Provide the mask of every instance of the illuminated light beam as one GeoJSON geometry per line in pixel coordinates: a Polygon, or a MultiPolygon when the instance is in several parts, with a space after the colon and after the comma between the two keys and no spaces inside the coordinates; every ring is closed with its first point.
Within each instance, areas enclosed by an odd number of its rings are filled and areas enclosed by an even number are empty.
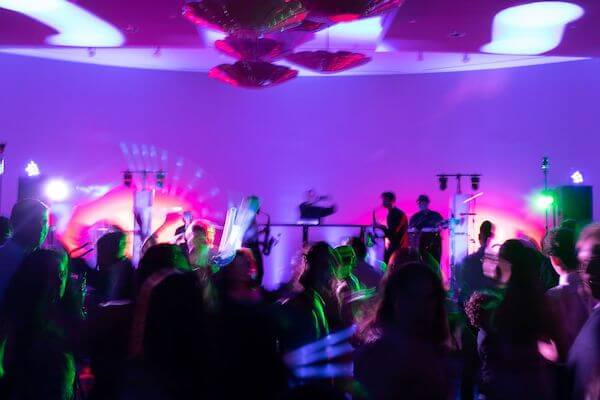
{"type": "Polygon", "coordinates": [[[304,354],[296,353],[292,355],[288,354],[284,356],[284,360],[287,366],[293,369],[296,368],[301,367],[319,362],[336,358],[354,352],[354,347],[348,343],[342,343],[344,344],[327,347],[319,352],[304,354]]]}
{"type": "Polygon", "coordinates": [[[328,364],[324,366],[318,366],[304,367],[298,368],[294,370],[294,374],[299,378],[325,378],[348,377],[353,377],[353,363],[345,363],[343,364],[328,364]]]}
{"type": "Polygon", "coordinates": [[[344,341],[353,336],[356,330],[356,326],[352,325],[351,327],[331,334],[317,341],[308,344],[286,354],[286,359],[295,360],[300,360],[309,355],[314,353],[318,353],[329,347],[331,347],[344,341]]]}
{"type": "Polygon", "coordinates": [[[0,0],[0,7],[23,14],[44,24],[59,32],[46,38],[46,43],[59,46],[90,47],[118,47],[124,44],[125,38],[119,30],[107,22],[77,5],[65,0],[0,0]]]}
{"type": "Polygon", "coordinates": [[[463,201],[463,204],[466,204],[474,200],[483,196],[484,194],[484,192],[480,192],[468,198],[463,201]]]}
{"type": "Polygon", "coordinates": [[[583,8],[575,4],[558,1],[543,1],[511,7],[501,11],[493,18],[492,41],[481,48],[481,52],[499,54],[528,55],[537,55],[545,53],[559,46],[562,40],[566,25],[580,18],[584,13],[583,8]]]}

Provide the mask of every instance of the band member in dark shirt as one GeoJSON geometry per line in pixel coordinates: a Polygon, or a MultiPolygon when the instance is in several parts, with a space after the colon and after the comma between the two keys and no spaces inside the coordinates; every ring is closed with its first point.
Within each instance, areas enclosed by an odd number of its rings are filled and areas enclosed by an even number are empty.
{"type": "Polygon", "coordinates": [[[394,251],[400,248],[408,248],[409,244],[407,232],[408,228],[408,219],[405,213],[395,206],[396,200],[396,195],[392,192],[385,192],[381,194],[382,206],[388,210],[387,221],[387,226],[378,223],[374,221],[374,226],[384,231],[386,241],[386,245],[384,257],[385,262],[387,263],[394,251]]]}
{"type": "Polygon", "coordinates": [[[439,264],[441,259],[442,245],[440,233],[441,224],[444,219],[439,213],[429,209],[430,201],[429,197],[425,195],[420,195],[417,200],[417,203],[420,211],[413,215],[410,220],[409,227],[409,231],[415,235],[418,249],[425,261],[432,258],[439,264]]]}

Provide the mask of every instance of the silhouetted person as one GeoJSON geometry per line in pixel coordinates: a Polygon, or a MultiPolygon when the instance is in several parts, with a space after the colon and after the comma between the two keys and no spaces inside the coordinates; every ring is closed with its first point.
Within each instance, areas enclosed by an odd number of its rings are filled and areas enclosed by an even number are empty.
{"type": "Polygon", "coordinates": [[[549,232],[544,241],[544,252],[549,258],[554,269],[559,276],[559,285],[547,291],[546,295],[553,315],[557,322],[559,335],[557,344],[561,353],[561,361],[565,360],[568,352],[579,332],[587,320],[594,304],[589,292],[578,270],[578,262],[575,247],[575,232],[569,229],[561,228],[549,232]]]}
{"type": "Polygon", "coordinates": [[[362,284],[368,288],[376,288],[378,287],[382,277],[382,272],[377,270],[366,261],[367,252],[367,248],[363,240],[357,237],[353,237],[347,242],[354,250],[356,256],[357,262],[353,272],[354,274],[362,284]]]}
{"type": "MultiPolygon", "coordinates": [[[[91,368],[95,378],[95,383],[90,398],[92,400],[108,400],[118,398],[118,394],[125,371],[126,361],[129,357],[130,335],[134,312],[135,302],[133,298],[122,298],[103,303],[89,315],[84,334],[84,344],[90,359],[91,368]]],[[[149,277],[162,271],[190,271],[189,263],[183,251],[179,246],[170,244],[158,244],[148,248],[140,261],[136,276],[136,287],[138,292],[149,277]]]]}
{"type": "MultiPolygon", "coordinates": [[[[568,364],[573,373],[574,381],[573,400],[596,399],[600,398],[600,307],[596,305],[572,346],[569,356],[568,364]]],[[[600,301],[600,244],[595,244],[597,245],[585,253],[585,265],[587,278],[591,289],[592,295],[596,301],[600,301]]],[[[587,229],[586,235],[583,240],[590,240],[592,236],[600,234],[599,227],[595,226],[587,229]],[[597,230],[592,233],[592,229],[597,230]]]]}
{"type": "Polygon", "coordinates": [[[189,399],[198,396],[212,398],[210,372],[216,358],[209,356],[210,343],[208,339],[203,287],[197,274],[190,272],[184,273],[174,269],[163,269],[147,278],[140,291],[137,299],[129,349],[132,362],[125,381],[121,387],[121,398],[130,399],[189,399]]]}
{"type": "Polygon", "coordinates": [[[384,289],[383,297],[379,305],[371,331],[373,335],[372,341],[360,348],[355,356],[355,377],[360,385],[360,392],[365,392],[366,396],[357,396],[374,400],[393,399],[447,399],[449,391],[444,360],[446,345],[449,336],[447,319],[444,309],[445,294],[440,280],[428,266],[418,263],[410,263],[396,270],[391,274],[384,289]]]}
{"type": "Polygon", "coordinates": [[[478,238],[480,246],[476,252],[467,256],[461,263],[458,270],[459,302],[459,306],[463,307],[465,303],[475,291],[480,291],[494,287],[495,283],[491,278],[484,275],[483,268],[483,259],[487,250],[488,250],[495,233],[495,226],[489,221],[484,221],[480,226],[478,238]]]}
{"type": "Polygon", "coordinates": [[[379,224],[375,224],[376,227],[383,230],[386,240],[386,245],[384,257],[385,262],[387,263],[394,251],[400,248],[405,248],[409,247],[408,232],[408,220],[406,214],[396,207],[396,195],[392,192],[384,192],[381,196],[383,207],[388,210],[386,225],[379,224]]]}
{"type": "Polygon", "coordinates": [[[243,303],[255,303],[261,300],[260,282],[258,280],[258,267],[251,250],[244,248],[237,250],[232,261],[227,265],[221,268],[213,277],[213,281],[221,299],[225,301],[229,301],[243,303]]]}
{"type": "Polygon", "coordinates": [[[213,272],[211,266],[211,246],[214,239],[214,228],[211,233],[212,228],[205,221],[199,220],[194,220],[188,227],[185,234],[188,257],[190,263],[193,268],[198,270],[204,281],[208,281],[213,272]]]}
{"type": "Polygon", "coordinates": [[[434,260],[438,267],[441,261],[442,249],[442,243],[440,233],[441,225],[444,219],[438,212],[430,210],[430,200],[428,196],[424,195],[420,195],[417,200],[419,211],[410,218],[409,225],[409,229],[413,229],[418,236],[418,247],[420,255],[429,263],[431,263],[430,257],[434,260]]]}
{"type": "Polygon", "coordinates": [[[134,285],[134,271],[131,263],[125,254],[126,242],[126,237],[123,232],[118,231],[105,234],[97,241],[97,269],[90,277],[89,283],[94,288],[93,297],[98,304],[114,300],[130,299],[133,295],[134,285]]]}
{"type": "Polygon", "coordinates": [[[294,349],[300,346],[323,338],[332,332],[346,327],[348,322],[342,319],[342,305],[336,293],[339,283],[336,276],[336,271],[340,268],[341,260],[335,249],[325,242],[319,242],[312,245],[306,253],[306,266],[300,278],[300,283],[304,290],[284,304],[287,317],[285,336],[282,340],[282,347],[288,349],[294,349]]]}
{"type": "MultiPolygon", "coordinates": [[[[497,278],[500,289],[495,295],[480,299],[479,293],[475,293],[467,304],[467,311],[472,324],[479,328],[478,345],[481,362],[482,383],[480,390],[486,399],[556,399],[556,384],[554,372],[540,350],[541,346],[552,347],[550,342],[556,339],[555,329],[550,311],[547,305],[539,275],[539,254],[520,240],[508,240],[501,246],[497,268],[497,278]]],[[[559,358],[555,348],[553,357],[559,358]]]]}
{"type": "Polygon", "coordinates": [[[25,199],[15,204],[11,213],[10,222],[12,226],[13,234],[11,238],[0,248],[0,297],[1,297],[10,279],[26,256],[42,246],[47,236],[49,228],[48,223],[48,209],[44,204],[37,200],[31,199],[25,199]]]}
{"type": "Polygon", "coordinates": [[[300,219],[305,220],[316,220],[320,223],[322,218],[329,216],[335,213],[337,209],[335,205],[321,205],[322,202],[330,198],[327,196],[317,196],[314,190],[311,189],[306,192],[306,200],[300,204],[299,208],[300,212],[300,219]]]}
{"type": "Polygon", "coordinates": [[[63,322],[69,316],[65,314],[65,309],[61,304],[65,294],[69,275],[67,258],[62,254],[48,250],[36,250],[25,258],[13,276],[5,292],[0,313],[2,332],[2,339],[5,343],[3,362],[5,374],[2,380],[0,397],[4,399],[26,400],[31,399],[68,400],[73,399],[76,370],[72,344],[69,340],[69,332],[63,322]]]}
{"type": "Polygon", "coordinates": [[[600,244],[600,223],[592,223],[584,228],[581,232],[578,239],[576,247],[577,249],[577,256],[583,271],[585,271],[585,268],[591,259],[593,255],[593,251],[596,246],[600,244]]]}
{"type": "Polygon", "coordinates": [[[246,200],[252,209],[256,211],[248,228],[244,234],[242,245],[242,247],[250,249],[256,263],[257,271],[257,276],[256,278],[260,285],[262,282],[264,274],[264,268],[263,255],[261,249],[260,236],[262,232],[257,221],[257,216],[260,212],[260,199],[256,196],[249,196],[246,200]]]}

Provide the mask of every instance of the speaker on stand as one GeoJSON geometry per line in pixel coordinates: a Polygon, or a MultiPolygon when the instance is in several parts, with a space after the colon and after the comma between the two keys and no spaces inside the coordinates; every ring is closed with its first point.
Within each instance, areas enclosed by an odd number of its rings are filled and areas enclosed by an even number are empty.
{"type": "Polygon", "coordinates": [[[570,185],[568,186],[560,186],[555,189],[556,197],[556,210],[558,219],[558,223],[562,225],[564,221],[573,221],[578,232],[585,226],[593,221],[593,195],[592,186],[576,185],[570,185]]]}

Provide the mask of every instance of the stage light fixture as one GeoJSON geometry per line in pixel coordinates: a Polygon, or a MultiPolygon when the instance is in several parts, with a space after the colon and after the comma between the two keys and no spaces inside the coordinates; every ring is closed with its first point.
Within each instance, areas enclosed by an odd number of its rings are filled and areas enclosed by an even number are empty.
{"type": "Polygon", "coordinates": [[[575,184],[581,184],[584,182],[584,178],[582,173],[579,171],[575,171],[571,176],[572,182],[575,184]]]}
{"type": "Polygon", "coordinates": [[[130,187],[132,186],[133,176],[131,171],[128,170],[123,172],[123,182],[126,187],[130,187]]]}
{"type": "Polygon", "coordinates": [[[29,161],[29,162],[25,168],[25,172],[26,172],[28,177],[35,177],[40,175],[40,170],[38,164],[33,161],[29,161]]]}
{"type": "Polygon", "coordinates": [[[55,202],[61,202],[69,198],[71,191],[70,185],[65,181],[61,179],[51,179],[44,185],[44,193],[48,200],[55,202]]]}
{"type": "Polygon", "coordinates": [[[480,183],[480,176],[474,175],[472,176],[471,177],[471,185],[473,190],[476,191],[479,189],[480,183]]]}
{"type": "Polygon", "coordinates": [[[439,176],[439,182],[440,190],[445,191],[447,188],[448,181],[448,177],[446,176],[439,176]]]}

